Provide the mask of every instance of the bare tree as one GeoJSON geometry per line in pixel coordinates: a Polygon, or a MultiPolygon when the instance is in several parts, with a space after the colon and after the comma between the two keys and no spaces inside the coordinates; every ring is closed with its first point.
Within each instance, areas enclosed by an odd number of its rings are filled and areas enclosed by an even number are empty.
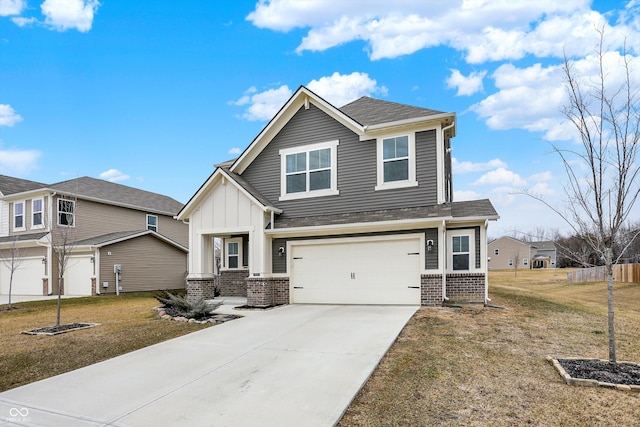
{"type": "Polygon", "coordinates": [[[12,308],[11,302],[14,273],[19,269],[25,258],[23,253],[18,244],[18,238],[16,235],[13,239],[9,248],[2,251],[0,251],[0,260],[5,267],[9,270],[10,277],[9,275],[8,309],[11,310],[12,308]]]}
{"type": "Polygon", "coordinates": [[[514,278],[517,278],[517,276],[519,265],[521,258],[520,250],[519,249],[515,249],[512,256],[514,269],[514,278]]]}
{"type": "Polygon", "coordinates": [[[565,55],[563,69],[569,102],[561,109],[564,116],[579,133],[579,148],[564,148],[553,144],[553,151],[559,155],[567,176],[565,191],[567,198],[566,210],[553,207],[538,196],[530,195],[546,204],[563,217],[581,239],[602,259],[605,266],[607,279],[609,360],[613,364],[617,364],[614,315],[613,280],[613,266],[619,261],[614,255],[614,249],[619,241],[622,227],[628,219],[640,193],[638,150],[640,146],[639,88],[629,57],[623,49],[620,63],[616,69],[609,66],[611,55],[606,51],[604,29],[598,29],[599,43],[594,51],[598,66],[597,78],[587,79],[573,66],[573,62],[565,55]],[[613,81],[616,74],[623,76],[617,83],[613,81]]]}
{"type": "Polygon", "coordinates": [[[57,269],[57,279],[58,283],[57,292],[56,328],[60,326],[61,312],[61,298],[64,287],[64,277],[70,262],[71,256],[75,248],[74,234],[75,228],[75,220],[77,205],[77,197],[61,197],[53,201],[54,205],[53,207],[54,213],[50,216],[51,220],[48,226],[49,232],[47,237],[57,269]]]}

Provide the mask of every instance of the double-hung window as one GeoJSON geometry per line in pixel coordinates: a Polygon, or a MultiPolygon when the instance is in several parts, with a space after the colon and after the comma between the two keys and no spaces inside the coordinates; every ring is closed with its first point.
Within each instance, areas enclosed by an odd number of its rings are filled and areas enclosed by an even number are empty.
{"type": "Polygon", "coordinates": [[[32,223],[31,228],[42,228],[44,224],[43,223],[43,198],[37,199],[32,199],[32,223]]]}
{"type": "Polygon", "coordinates": [[[280,150],[281,162],[281,195],[280,200],[285,200],[338,194],[337,187],[337,150],[338,140],[329,142],[280,150]]]}
{"type": "Polygon", "coordinates": [[[147,226],[147,230],[149,230],[157,232],[158,230],[158,217],[154,215],[147,214],[146,217],[147,226]]]}
{"type": "Polygon", "coordinates": [[[58,214],[57,212],[58,220],[58,225],[69,226],[75,226],[75,201],[71,200],[62,199],[58,199],[58,214]]]}
{"type": "Polygon", "coordinates": [[[377,139],[377,154],[378,162],[377,183],[376,190],[381,190],[391,188],[397,188],[413,186],[417,186],[415,160],[415,138],[414,134],[383,137],[377,139]]]}
{"type": "Polygon", "coordinates": [[[470,240],[468,235],[462,235],[458,236],[452,236],[452,244],[453,270],[470,270],[470,259],[469,240],[470,240]]]}
{"type": "Polygon", "coordinates": [[[24,211],[25,203],[21,201],[22,202],[14,202],[13,206],[14,210],[13,214],[14,218],[14,230],[25,230],[25,215],[24,211]]]}
{"type": "Polygon", "coordinates": [[[242,239],[236,238],[238,239],[233,239],[227,240],[226,245],[226,267],[230,269],[237,269],[242,267],[242,239]]]}

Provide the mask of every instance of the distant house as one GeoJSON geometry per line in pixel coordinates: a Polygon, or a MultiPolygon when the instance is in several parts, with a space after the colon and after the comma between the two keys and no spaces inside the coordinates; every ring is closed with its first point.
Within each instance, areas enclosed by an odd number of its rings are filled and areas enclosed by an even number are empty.
{"type": "Polygon", "coordinates": [[[453,202],[450,141],[456,134],[455,114],[365,97],[338,108],[301,86],[239,158],[219,165],[176,217],[190,224],[190,250],[188,294],[195,297],[210,295],[217,279],[223,295],[247,296],[249,305],[262,306],[293,303],[442,305],[447,300],[487,302],[487,230],[489,222],[499,218],[490,200],[453,202]],[[215,275],[213,239],[222,241],[220,275],[215,275]]]}
{"type": "MultiPolygon", "coordinates": [[[[58,294],[58,267],[50,236],[52,232],[66,230],[71,241],[72,251],[64,279],[63,295],[81,295],[179,288],[184,286],[184,279],[187,267],[188,241],[188,226],[173,218],[184,205],[169,197],[89,177],[84,177],[49,185],[41,183],[0,175],[0,254],[6,257],[11,246],[18,246],[24,259],[14,276],[12,294],[41,295],[58,294]]],[[[9,268],[0,265],[0,294],[8,294],[9,268]]]]}
{"type": "Polygon", "coordinates": [[[556,268],[557,250],[555,245],[552,241],[525,242],[508,236],[504,236],[492,241],[488,244],[489,260],[488,266],[489,270],[522,269],[551,268],[556,268]]]}

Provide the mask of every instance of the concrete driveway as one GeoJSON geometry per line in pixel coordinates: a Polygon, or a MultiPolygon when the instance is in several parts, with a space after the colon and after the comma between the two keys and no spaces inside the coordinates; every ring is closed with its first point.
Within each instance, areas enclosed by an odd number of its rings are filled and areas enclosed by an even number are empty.
{"type": "Polygon", "coordinates": [[[190,426],[330,426],[336,423],[417,308],[404,306],[359,306],[292,305],[262,312],[253,312],[245,317],[133,352],[107,361],[15,389],[0,393],[0,426],[147,426],[151,425],[190,426]]]}
{"type": "MultiPolygon", "coordinates": [[[[23,295],[12,295],[11,300],[12,304],[21,302],[36,301],[53,299],[57,299],[59,297],[56,295],[45,296],[23,295]]],[[[5,294],[0,294],[0,305],[8,304],[9,297],[5,294]]],[[[66,299],[67,298],[77,298],[81,296],[74,296],[62,295],[62,298],[66,299]]]]}

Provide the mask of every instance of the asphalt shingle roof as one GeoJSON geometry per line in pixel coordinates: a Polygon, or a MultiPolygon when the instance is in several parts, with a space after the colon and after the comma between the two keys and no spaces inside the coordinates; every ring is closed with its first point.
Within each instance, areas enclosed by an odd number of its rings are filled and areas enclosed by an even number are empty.
{"type": "Polygon", "coordinates": [[[378,124],[439,114],[444,112],[435,110],[407,105],[368,97],[364,96],[338,109],[362,125],[369,126],[378,124]]]}
{"type": "Polygon", "coordinates": [[[230,166],[225,164],[224,166],[218,166],[230,177],[264,206],[269,207],[275,207],[275,205],[269,200],[260,193],[250,184],[241,176],[233,172],[232,172],[227,168],[230,166]]]}
{"type": "Polygon", "coordinates": [[[393,209],[349,213],[329,215],[290,218],[285,215],[276,217],[274,228],[278,229],[314,226],[334,225],[373,222],[397,220],[440,218],[450,217],[457,218],[482,217],[497,218],[498,215],[488,198],[480,200],[459,202],[421,207],[393,209]]]}
{"type": "Polygon", "coordinates": [[[8,176],[0,175],[0,193],[6,196],[11,194],[34,190],[47,187],[47,185],[42,183],[8,176]]]}
{"type": "Polygon", "coordinates": [[[33,233],[13,235],[11,236],[0,237],[0,243],[11,242],[16,241],[20,242],[38,240],[48,234],[48,232],[41,232],[37,233],[33,233]]]}
{"type": "Polygon", "coordinates": [[[82,177],[75,179],[61,182],[47,186],[49,188],[74,195],[100,200],[143,210],[170,215],[174,215],[178,213],[183,206],[183,204],[170,197],[102,180],[89,177],[82,177]]]}

